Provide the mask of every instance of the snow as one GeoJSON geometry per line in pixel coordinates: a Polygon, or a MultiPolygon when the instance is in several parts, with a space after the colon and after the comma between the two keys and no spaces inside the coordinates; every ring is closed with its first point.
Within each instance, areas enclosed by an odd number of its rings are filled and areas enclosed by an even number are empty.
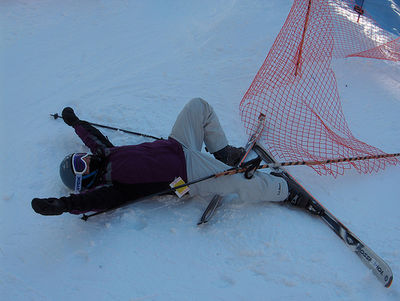
{"type": "MultiPolygon", "coordinates": [[[[211,222],[201,227],[195,226],[209,200],[197,198],[179,200],[173,197],[155,198],[85,222],[73,215],[46,217],[35,214],[29,205],[33,197],[58,197],[69,193],[58,177],[58,166],[65,154],[86,149],[69,126],[48,116],[71,105],[82,119],[160,136],[167,137],[177,114],[187,101],[194,97],[202,97],[214,106],[232,145],[243,145],[247,139],[240,121],[238,105],[282,26],[292,4],[290,0],[264,1],[205,0],[200,2],[178,1],[83,1],[17,0],[0,2],[0,99],[1,154],[0,159],[0,296],[6,300],[322,300],[400,300],[400,287],[397,280],[400,272],[400,224],[398,184],[400,180],[399,166],[391,166],[378,173],[365,175],[350,171],[338,178],[320,177],[309,168],[292,167],[290,171],[333,213],[391,266],[395,277],[391,289],[384,288],[354,254],[319,220],[300,211],[268,203],[247,204],[229,196],[211,222]]],[[[399,151],[400,128],[397,121],[400,110],[400,63],[353,58],[335,62],[334,66],[346,118],[355,136],[390,153],[399,151]]],[[[151,140],[103,129],[114,145],[133,144],[151,140]]],[[[398,7],[398,1],[388,1],[398,7]]]]}

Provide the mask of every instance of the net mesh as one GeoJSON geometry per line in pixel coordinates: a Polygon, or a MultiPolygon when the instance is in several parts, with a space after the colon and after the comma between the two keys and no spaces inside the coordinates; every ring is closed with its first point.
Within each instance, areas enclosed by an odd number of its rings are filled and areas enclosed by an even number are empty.
{"type": "MultiPolygon", "coordinates": [[[[400,41],[379,27],[367,13],[354,8],[356,4],[353,0],[295,0],[288,17],[260,69],[240,104],[241,118],[249,135],[256,130],[259,113],[263,113],[268,117],[261,139],[276,158],[282,161],[324,160],[336,158],[382,155],[384,152],[357,139],[353,136],[346,122],[342,109],[334,73],[331,67],[332,57],[342,57],[357,56],[397,61],[400,60],[400,41]]],[[[334,175],[343,174],[345,169],[353,167],[364,173],[375,171],[383,168],[388,164],[399,163],[395,158],[378,159],[330,164],[312,167],[320,174],[329,174],[334,175]]]]}

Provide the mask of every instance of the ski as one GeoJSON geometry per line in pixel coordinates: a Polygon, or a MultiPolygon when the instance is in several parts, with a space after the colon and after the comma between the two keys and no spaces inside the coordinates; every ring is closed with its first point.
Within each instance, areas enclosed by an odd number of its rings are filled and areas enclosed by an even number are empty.
{"type": "Polygon", "coordinates": [[[201,217],[199,222],[197,224],[198,226],[206,223],[211,219],[215,212],[216,208],[220,205],[223,198],[221,195],[216,194],[212,199],[201,217]]]}
{"type": "MultiPolygon", "coordinates": [[[[322,219],[337,235],[361,260],[374,274],[383,285],[388,288],[392,284],[393,278],[393,274],[388,264],[364,243],[344,225],[329,211],[322,205],[302,186],[283,168],[280,167],[275,169],[284,174],[286,180],[294,182],[310,200],[311,204],[309,208],[305,208],[305,210],[322,219]]],[[[260,145],[257,142],[253,149],[266,163],[277,163],[277,162],[268,151],[267,151],[260,145]]]]}
{"type": "MultiPolygon", "coordinates": [[[[260,113],[256,130],[250,137],[245,147],[245,152],[239,163],[237,163],[236,167],[240,167],[244,165],[244,162],[255,145],[262,133],[265,125],[266,118],[265,114],[260,113]]],[[[197,225],[201,225],[208,222],[211,219],[220,203],[222,197],[218,195],[215,195],[206,208],[201,218],[197,225]]],[[[249,170],[249,173],[246,173],[246,177],[250,178],[255,171],[256,167],[252,169],[254,170],[249,170]]]]}
{"type": "Polygon", "coordinates": [[[258,118],[258,122],[257,127],[255,131],[250,137],[245,147],[245,154],[237,165],[238,166],[240,167],[242,165],[254,146],[259,139],[263,131],[265,124],[266,119],[266,115],[261,113],[260,114],[258,118]]]}

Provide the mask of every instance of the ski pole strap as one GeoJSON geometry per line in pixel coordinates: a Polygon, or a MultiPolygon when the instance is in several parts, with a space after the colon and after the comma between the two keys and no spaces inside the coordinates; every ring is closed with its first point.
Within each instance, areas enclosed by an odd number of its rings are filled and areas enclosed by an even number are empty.
{"type": "MultiPolygon", "coordinates": [[[[90,125],[102,128],[110,129],[115,131],[119,131],[130,134],[140,136],[157,140],[163,140],[163,138],[157,137],[150,135],[132,131],[127,130],[109,126],[105,125],[88,122],[90,125]]],[[[54,119],[58,119],[59,118],[63,119],[64,118],[57,113],[54,114],[50,114],[54,119]]]]}
{"type": "Polygon", "coordinates": [[[216,174],[213,177],[217,178],[218,177],[229,175],[233,175],[239,173],[245,173],[245,177],[250,180],[254,174],[255,171],[260,168],[261,159],[262,158],[258,157],[256,158],[251,160],[245,163],[238,167],[234,167],[232,168],[216,174]]]}
{"type": "Polygon", "coordinates": [[[392,154],[386,154],[370,156],[365,156],[346,158],[333,159],[318,161],[319,160],[309,161],[298,161],[292,162],[274,163],[270,163],[259,166],[258,170],[259,169],[270,168],[275,168],[287,166],[293,166],[308,165],[306,166],[320,165],[338,163],[357,161],[363,160],[378,159],[394,157],[400,156],[400,153],[396,153],[392,154]]]}
{"type": "Polygon", "coordinates": [[[244,174],[245,178],[247,179],[251,179],[256,171],[259,167],[262,160],[260,157],[258,157],[248,162],[249,163],[244,174]]]}

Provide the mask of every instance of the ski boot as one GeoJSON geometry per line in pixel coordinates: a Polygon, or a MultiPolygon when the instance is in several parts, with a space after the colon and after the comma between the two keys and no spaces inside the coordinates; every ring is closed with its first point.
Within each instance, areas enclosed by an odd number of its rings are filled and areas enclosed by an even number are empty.
{"type": "Polygon", "coordinates": [[[236,166],[238,164],[245,154],[245,149],[242,147],[237,148],[230,145],[227,145],[227,146],[218,151],[214,153],[213,154],[216,159],[232,167],[236,166]]]}

